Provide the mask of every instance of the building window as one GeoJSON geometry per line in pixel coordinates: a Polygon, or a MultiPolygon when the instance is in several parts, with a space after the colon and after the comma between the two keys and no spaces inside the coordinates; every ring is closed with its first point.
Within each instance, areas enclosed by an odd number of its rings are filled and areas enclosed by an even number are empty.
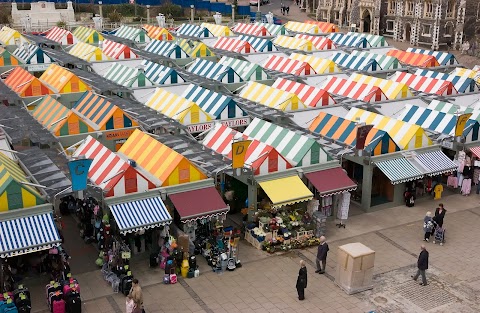
{"type": "Polygon", "coordinates": [[[434,16],[433,12],[434,12],[433,8],[434,6],[431,0],[426,0],[424,4],[424,17],[427,18],[433,18],[434,16]]]}
{"type": "Polygon", "coordinates": [[[340,17],[340,15],[338,11],[336,11],[335,14],[335,20],[338,21],[340,17]]]}
{"type": "Polygon", "coordinates": [[[395,10],[396,2],[393,0],[388,0],[387,7],[387,15],[395,15],[395,10]]]}
{"type": "Polygon", "coordinates": [[[414,16],[415,9],[415,5],[414,1],[409,0],[411,1],[406,1],[405,12],[405,16],[414,16]]]}
{"type": "Polygon", "coordinates": [[[422,36],[432,36],[430,35],[431,25],[427,24],[423,24],[422,27],[422,36]]]}
{"type": "Polygon", "coordinates": [[[453,24],[450,22],[445,25],[445,30],[444,37],[451,37],[453,34],[453,24]]]}
{"type": "Polygon", "coordinates": [[[394,29],[394,21],[390,20],[386,21],[386,30],[390,32],[392,32],[394,29]]]}
{"type": "Polygon", "coordinates": [[[327,12],[326,11],[322,11],[322,18],[323,20],[327,20],[327,12]]]}
{"type": "Polygon", "coordinates": [[[446,13],[446,18],[454,18],[456,7],[456,1],[452,0],[449,0],[447,4],[446,13]]]}

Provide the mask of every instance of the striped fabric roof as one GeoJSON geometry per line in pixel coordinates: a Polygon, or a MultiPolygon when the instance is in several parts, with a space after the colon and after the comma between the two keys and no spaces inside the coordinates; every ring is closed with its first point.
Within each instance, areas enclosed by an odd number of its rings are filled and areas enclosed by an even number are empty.
{"type": "Polygon", "coordinates": [[[177,120],[184,125],[188,125],[208,122],[214,119],[213,115],[208,114],[195,103],[175,94],[164,90],[160,88],[157,88],[153,95],[149,98],[145,104],[145,106],[149,107],[173,119],[177,120]]]}
{"type": "Polygon", "coordinates": [[[326,37],[320,36],[315,36],[307,34],[296,34],[295,36],[296,38],[305,39],[311,42],[312,42],[313,46],[316,50],[326,50],[335,49],[336,47],[332,40],[326,37]]]}
{"type": "Polygon", "coordinates": [[[457,114],[457,112],[472,113],[472,115],[469,119],[480,121],[480,102],[476,105],[467,107],[466,106],[462,106],[455,104],[436,100],[432,100],[428,106],[427,108],[429,109],[452,114],[457,114]]]}
{"type": "Polygon", "coordinates": [[[45,37],[46,38],[53,41],[57,42],[63,45],[69,45],[77,43],[77,38],[69,31],[65,29],[55,26],[49,30],[45,37]]]}
{"type": "Polygon", "coordinates": [[[130,40],[139,43],[147,43],[150,41],[150,37],[148,37],[145,30],[140,28],[131,27],[131,26],[122,25],[120,28],[115,31],[114,35],[117,37],[130,40]]]}
{"type": "Polygon", "coordinates": [[[111,58],[104,53],[100,48],[83,42],[79,42],[76,44],[70,49],[69,54],[70,54],[79,58],[86,61],[92,62],[97,61],[101,61],[112,60],[112,58],[111,58]]]}
{"type": "Polygon", "coordinates": [[[316,50],[311,41],[305,39],[294,37],[287,36],[283,35],[278,35],[273,41],[274,44],[278,46],[290,49],[305,51],[310,52],[310,51],[314,51],[316,50]]]}
{"type": "Polygon", "coordinates": [[[451,75],[462,76],[466,76],[475,80],[477,84],[480,84],[480,72],[478,71],[468,69],[464,68],[457,67],[450,73],[451,75]]]}
{"type": "Polygon", "coordinates": [[[124,65],[120,63],[115,63],[111,65],[103,76],[103,77],[120,85],[127,87],[142,87],[153,86],[154,83],[149,80],[145,75],[144,72],[136,68],[129,67],[124,65]]]}
{"type": "Polygon", "coordinates": [[[408,160],[412,163],[418,168],[425,174],[431,176],[435,176],[440,175],[444,173],[450,173],[456,171],[459,165],[454,162],[444,153],[440,150],[435,151],[430,151],[416,154],[413,158],[408,160]]]}
{"type": "Polygon", "coordinates": [[[244,81],[250,81],[266,80],[271,78],[268,74],[267,75],[261,66],[257,64],[242,60],[225,56],[223,56],[218,63],[224,65],[231,67],[244,81]]]}
{"type": "Polygon", "coordinates": [[[341,33],[332,33],[327,36],[327,37],[337,44],[337,46],[344,46],[360,48],[366,48],[371,47],[370,43],[364,38],[357,36],[351,36],[341,33]]]}
{"type": "Polygon", "coordinates": [[[144,72],[146,77],[153,83],[162,85],[165,84],[174,84],[186,82],[181,75],[177,73],[177,71],[172,68],[164,66],[163,65],[146,60],[142,60],[142,64],[144,67],[144,72]]]}
{"type": "Polygon", "coordinates": [[[231,118],[237,118],[247,116],[247,113],[242,110],[231,97],[226,96],[196,85],[190,84],[187,89],[183,92],[181,96],[197,104],[204,111],[215,119],[220,120],[225,120],[231,118]]]}
{"type": "Polygon", "coordinates": [[[385,131],[389,134],[399,147],[405,150],[423,147],[432,145],[431,139],[427,136],[425,132],[420,126],[404,122],[400,120],[391,118],[368,111],[356,108],[351,108],[345,118],[352,121],[365,122],[366,124],[370,124],[379,129],[385,131]]]}
{"type": "Polygon", "coordinates": [[[394,81],[401,82],[407,84],[411,88],[418,91],[427,93],[431,94],[444,95],[442,96],[450,95],[458,93],[454,86],[451,82],[443,80],[412,74],[405,72],[400,72],[398,71],[388,78],[394,81]]]}
{"type": "Polygon", "coordinates": [[[113,59],[134,59],[139,57],[131,50],[131,48],[123,44],[113,41],[109,40],[105,40],[102,44],[102,49],[104,53],[104,54],[113,59]]]}
{"type": "Polygon", "coordinates": [[[239,75],[230,67],[210,61],[203,59],[196,59],[194,63],[188,67],[187,71],[213,80],[219,81],[223,83],[237,83],[243,81],[239,75]]]}
{"type": "MultiPolygon", "coordinates": [[[[407,104],[400,115],[399,114],[398,119],[409,123],[418,125],[425,129],[428,129],[435,132],[453,136],[455,133],[457,118],[456,114],[450,114],[413,105],[407,104]]],[[[467,122],[463,133],[466,137],[466,142],[470,142],[478,140],[479,123],[475,120],[469,119],[467,122]]]]}
{"type": "Polygon", "coordinates": [[[366,71],[370,72],[379,70],[383,69],[379,65],[374,59],[370,59],[357,56],[341,52],[331,55],[330,59],[334,61],[338,65],[347,68],[359,71],[366,71]]]}
{"type": "Polygon", "coordinates": [[[272,51],[276,51],[278,50],[270,39],[267,39],[263,38],[244,35],[239,35],[239,39],[248,42],[256,51],[263,52],[272,51]]]}
{"type": "Polygon", "coordinates": [[[367,84],[367,85],[380,87],[388,99],[401,99],[409,97],[413,97],[413,94],[405,83],[396,82],[389,79],[384,79],[357,73],[352,73],[349,79],[363,84],[367,84]]]}
{"type": "Polygon", "coordinates": [[[136,161],[137,165],[154,177],[159,182],[161,186],[169,186],[206,179],[208,177],[198,169],[196,165],[191,162],[182,155],[156,140],[147,134],[137,129],[132,134],[122,146],[118,153],[123,155],[128,158],[136,161]]]}
{"type": "Polygon", "coordinates": [[[13,29],[6,26],[3,26],[1,30],[0,31],[0,41],[4,46],[21,44],[25,43],[29,43],[29,40],[28,40],[22,35],[17,31],[13,29]]]}
{"type": "Polygon", "coordinates": [[[293,167],[276,149],[258,140],[249,137],[217,122],[212,129],[207,134],[203,140],[202,144],[220,154],[232,159],[232,146],[233,140],[250,140],[252,141],[248,147],[245,156],[245,166],[253,169],[255,175],[272,173],[293,167]]]}
{"type": "Polygon", "coordinates": [[[83,92],[91,89],[92,88],[77,76],[65,68],[56,64],[51,64],[44,72],[39,79],[44,82],[56,93],[62,93],[83,92]]]}
{"type": "Polygon", "coordinates": [[[384,101],[388,99],[380,87],[373,86],[356,82],[333,76],[330,76],[322,83],[321,88],[327,90],[328,92],[353,99],[360,100],[366,102],[371,102],[384,101]]]}
{"type": "Polygon", "coordinates": [[[2,47],[0,47],[0,66],[16,65],[23,64],[23,61],[19,60],[14,56],[7,50],[2,47]]]}
{"type": "Polygon", "coordinates": [[[256,22],[255,25],[265,27],[272,36],[283,35],[286,33],[285,27],[284,25],[280,25],[274,24],[264,23],[256,22]]]}
{"type": "Polygon", "coordinates": [[[410,52],[422,54],[433,56],[437,60],[440,65],[452,65],[459,64],[454,55],[450,53],[446,52],[439,51],[435,51],[417,48],[409,48],[405,51],[410,52]]]}
{"type": "Polygon", "coordinates": [[[215,37],[227,36],[231,36],[234,35],[232,31],[227,26],[214,24],[210,23],[203,23],[199,26],[207,28],[214,36],[215,37]]]}
{"type": "Polygon", "coordinates": [[[141,174],[127,162],[89,135],[85,139],[81,145],[77,148],[73,155],[75,157],[82,155],[93,160],[88,173],[89,180],[104,191],[107,197],[116,196],[138,192],[143,192],[156,187],[154,183],[141,174]]]}
{"type": "Polygon", "coordinates": [[[270,55],[263,65],[264,68],[277,71],[295,75],[300,76],[313,75],[318,73],[306,62],[280,56],[274,55],[270,55]]]}
{"type": "Polygon", "coordinates": [[[304,23],[308,24],[312,24],[316,25],[319,29],[319,33],[329,33],[336,32],[337,30],[337,28],[335,24],[326,22],[309,20],[305,20],[304,23]]]}
{"type": "Polygon", "coordinates": [[[253,53],[257,51],[247,42],[234,38],[225,37],[221,37],[214,43],[213,48],[244,54],[247,53],[253,53]]]}
{"type": "Polygon", "coordinates": [[[318,88],[312,86],[282,78],[278,78],[271,87],[285,91],[296,94],[302,102],[306,105],[310,107],[319,107],[328,105],[332,105],[336,103],[335,101],[326,90],[318,88]]]}
{"type": "MultiPolygon", "coordinates": [[[[357,130],[357,122],[349,120],[323,112],[320,112],[318,116],[313,121],[309,127],[309,130],[320,135],[340,142],[350,146],[356,146],[357,130]]],[[[401,150],[389,135],[386,132],[373,127],[368,134],[365,143],[365,150],[372,152],[372,155],[378,155],[395,152],[401,150]]]]}
{"type": "Polygon", "coordinates": [[[347,35],[350,36],[355,36],[359,37],[364,38],[368,41],[371,47],[382,47],[389,46],[385,39],[385,37],[377,35],[368,34],[366,33],[348,32],[347,35]]]}
{"type": "Polygon", "coordinates": [[[80,41],[87,43],[93,43],[98,44],[99,42],[104,40],[104,37],[97,31],[95,29],[82,26],[78,26],[73,32],[73,35],[80,41]]]}
{"type": "Polygon", "coordinates": [[[179,45],[174,42],[165,41],[157,40],[153,40],[148,43],[144,49],[145,51],[153,53],[174,59],[181,59],[186,58],[189,56],[179,45]]]}
{"type": "Polygon", "coordinates": [[[272,36],[264,26],[252,24],[239,23],[235,25],[235,26],[232,30],[233,32],[243,34],[255,36],[272,36]]]}
{"type": "Polygon", "coordinates": [[[27,71],[21,67],[17,67],[10,72],[7,78],[3,82],[11,89],[22,97],[36,96],[40,96],[48,94],[53,94],[53,91],[44,84],[37,78],[27,71]]]}
{"type": "Polygon", "coordinates": [[[447,73],[443,73],[424,69],[418,69],[415,73],[415,75],[434,78],[451,82],[454,86],[456,90],[460,93],[476,92],[480,90],[475,80],[466,76],[462,76],[452,75],[447,73]]]}
{"type": "Polygon", "coordinates": [[[160,27],[152,25],[149,25],[145,24],[144,26],[143,24],[143,28],[147,33],[147,34],[151,39],[169,41],[169,40],[173,40],[175,39],[171,33],[165,28],[160,27]]]}
{"type": "Polygon", "coordinates": [[[320,58],[308,55],[305,55],[296,53],[292,53],[289,57],[291,59],[306,62],[310,65],[317,74],[321,74],[334,73],[341,72],[337,65],[331,60],[327,59],[320,58]]]}
{"type": "Polygon", "coordinates": [[[323,163],[331,159],[328,155],[314,138],[304,135],[257,118],[255,118],[245,130],[243,134],[258,140],[273,147],[293,165],[296,166],[303,166],[313,164],[323,163]]]}
{"type": "Polygon", "coordinates": [[[352,53],[350,54],[367,59],[372,59],[376,61],[383,70],[387,70],[398,69],[403,68],[403,67],[397,58],[389,56],[382,54],[377,54],[366,51],[352,51],[352,53]]]}
{"type": "Polygon", "coordinates": [[[320,33],[319,28],[317,25],[313,24],[297,22],[292,21],[288,21],[285,25],[285,28],[289,31],[291,31],[297,33],[303,33],[316,34],[320,33]]]}
{"type": "Polygon", "coordinates": [[[26,64],[47,64],[53,62],[52,58],[36,45],[27,43],[24,44],[14,50],[13,55],[21,61],[26,64]]]}
{"type": "Polygon", "coordinates": [[[210,30],[203,26],[201,26],[190,24],[182,24],[176,31],[177,34],[192,37],[204,38],[209,37],[214,37],[210,30]]]}
{"type": "Polygon", "coordinates": [[[239,96],[248,100],[259,103],[266,106],[283,111],[294,111],[307,108],[307,106],[294,94],[262,84],[255,82],[248,82],[243,88],[240,93],[239,96]]]}
{"type": "Polygon", "coordinates": [[[401,157],[397,158],[383,161],[375,162],[375,165],[385,174],[392,184],[397,184],[420,179],[425,175],[421,171],[405,158],[401,157]]]}
{"type": "Polygon", "coordinates": [[[187,55],[193,58],[210,56],[214,56],[215,54],[211,51],[209,47],[202,42],[195,41],[187,39],[177,39],[175,42],[187,53],[187,55]]]}
{"type": "Polygon", "coordinates": [[[420,67],[436,67],[440,66],[440,65],[435,57],[429,55],[411,52],[401,51],[403,50],[392,49],[387,52],[388,56],[396,57],[399,61],[407,65],[415,66],[420,67]]]}

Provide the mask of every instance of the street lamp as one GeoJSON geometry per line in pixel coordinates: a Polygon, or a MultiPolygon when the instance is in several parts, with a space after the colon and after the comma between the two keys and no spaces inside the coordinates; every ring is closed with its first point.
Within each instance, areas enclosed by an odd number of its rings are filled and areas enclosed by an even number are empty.
{"type": "Polygon", "coordinates": [[[232,9],[232,23],[236,22],[235,21],[235,5],[233,4],[231,5],[232,9]]]}
{"type": "Polygon", "coordinates": [[[194,4],[190,5],[191,11],[191,22],[193,25],[194,19],[194,5],[192,5],[194,4]]]}
{"type": "Polygon", "coordinates": [[[257,22],[261,22],[261,17],[260,4],[262,0],[257,0],[257,7],[256,20],[257,22]]]}
{"type": "Polygon", "coordinates": [[[100,17],[103,17],[102,8],[103,1],[102,3],[102,1],[98,1],[99,7],[99,13],[100,17]]]}
{"type": "Polygon", "coordinates": [[[146,5],[147,13],[147,24],[151,23],[150,22],[150,5],[146,5]]]}

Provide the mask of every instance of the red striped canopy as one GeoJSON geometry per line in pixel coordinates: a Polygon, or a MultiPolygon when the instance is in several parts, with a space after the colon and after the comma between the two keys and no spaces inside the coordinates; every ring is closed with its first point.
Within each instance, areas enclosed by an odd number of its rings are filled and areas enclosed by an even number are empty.
{"type": "Polygon", "coordinates": [[[300,76],[312,75],[317,74],[313,68],[311,67],[309,63],[288,58],[275,55],[271,55],[266,61],[263,66],[264,68],[277,71],[300,76]]]}
{"type": "Polygon", "coordinates": [[[213,47],[216,49],[218,49],[235,52],[240,53],[252,53],[257,51],[247,42],[242,40],[228,37],[220,37],[215,43],[213,47]]]}
{"type": "Polygon", "coordinates": [[[388,99],[380,88],[375,86],[371,86],[340,78],[331,76],[323,86],[324,89],[331,93],[354,99],[359,100],[366,102],[371,102],[384,101],[388,99]]]}
{"type": "Polygon", "coordinates": [[[272,86],[272,87],[296,94],[300,99],[303,103],[311,107],[319,107],[323,106],[336,104],[335,100],[331,96],[326,90],[322,89],[312,86],[301,83],[296,82],[282,78],[278,78],[272,86]]]}
{"type": "Polygon", "coordinates": [[[397,71],[390,79],[394,81],[404,83],[409,87],[417,91],[445,96],[448,95],[458,94],[458,92],[455,88],[452,82],[423,76],[419,75],[412,74],[405,72],[401,72],[397,71]]]}

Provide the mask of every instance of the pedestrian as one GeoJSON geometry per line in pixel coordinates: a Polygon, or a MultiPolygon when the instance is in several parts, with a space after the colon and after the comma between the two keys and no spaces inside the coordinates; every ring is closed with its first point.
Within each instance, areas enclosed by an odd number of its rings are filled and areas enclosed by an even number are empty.
{"type": "Polygon", "coordinates": [[[432,233],[433,227],[434,226],[432,216],[432,214],[429,210],[426,214],[426,215],[424,218],[424,223],[423,227],[424,233],[424,241],[429,242],[429,239],[432,233]]]}
{"type": "Polygon", "coordinates": [[[129,293],[129,296],[131,296],[135,304],[135,308],[133,312],[135,313],[140,312],[144,312],[143,301],[142,289],[140,287],[138,279],[133,279],[132,282],[132,287],[129,293]]]}
{"type": "Polygon", "coordinates": [[[282,15],[285,15],[285,7],[282,1],[281,6],[281,11],[282,15]]]}
{"type": "Polygon", "coordinates": [[[317,269],[314,273],[324,274],[326,269],[326,261],[329,248],[328,244],[326,243],[326,239],[323,235],[320,238],[320,243],[318,247],[317,253],[316,264],[317,269]]]}
{"type": "Polygon", "coordinates": [[[439,227],[443,227],[444,218],[446,213],[446,211],[444,208],[444,207],[443,203],[440,203],[438,207],[435,211],[435,216],[434,214],[433,221],[437,224],[434,226],[438,225],[439,227]]]}
{"type": "Polygon", "coordinates": [[[131,295],[128,295],[126,299],[126,313],[133,313],[133,312],[135,308],[135,303],[131,295]]]}
{"type": "Polygon", "coordinates": [[[300,260],[300,268],[297,280],[296,287],[298,294],[298,298],[299,300],[303,300],[305,299],[304,292],[305,288],[307,288],[307,269],[304,260],[300,260]]]}
{"type": "Polygon", "coordinates": [[[427,283],[425,271],[428,269],[428,263],[429,253],[426,249],[425,245],[421,245],[421,251],[419,255],[417,263],[417,267],[418,269],[416,274],[411,276],[415,282],[421,274],[422,278],[422,282],[419,284],[426,287],[427,283]]]}
{"type": "Polygon", "coordinates": [[[288,6],[284,9],[286,9],[287,16],[289,13],[289,6],[288,6]]]}

